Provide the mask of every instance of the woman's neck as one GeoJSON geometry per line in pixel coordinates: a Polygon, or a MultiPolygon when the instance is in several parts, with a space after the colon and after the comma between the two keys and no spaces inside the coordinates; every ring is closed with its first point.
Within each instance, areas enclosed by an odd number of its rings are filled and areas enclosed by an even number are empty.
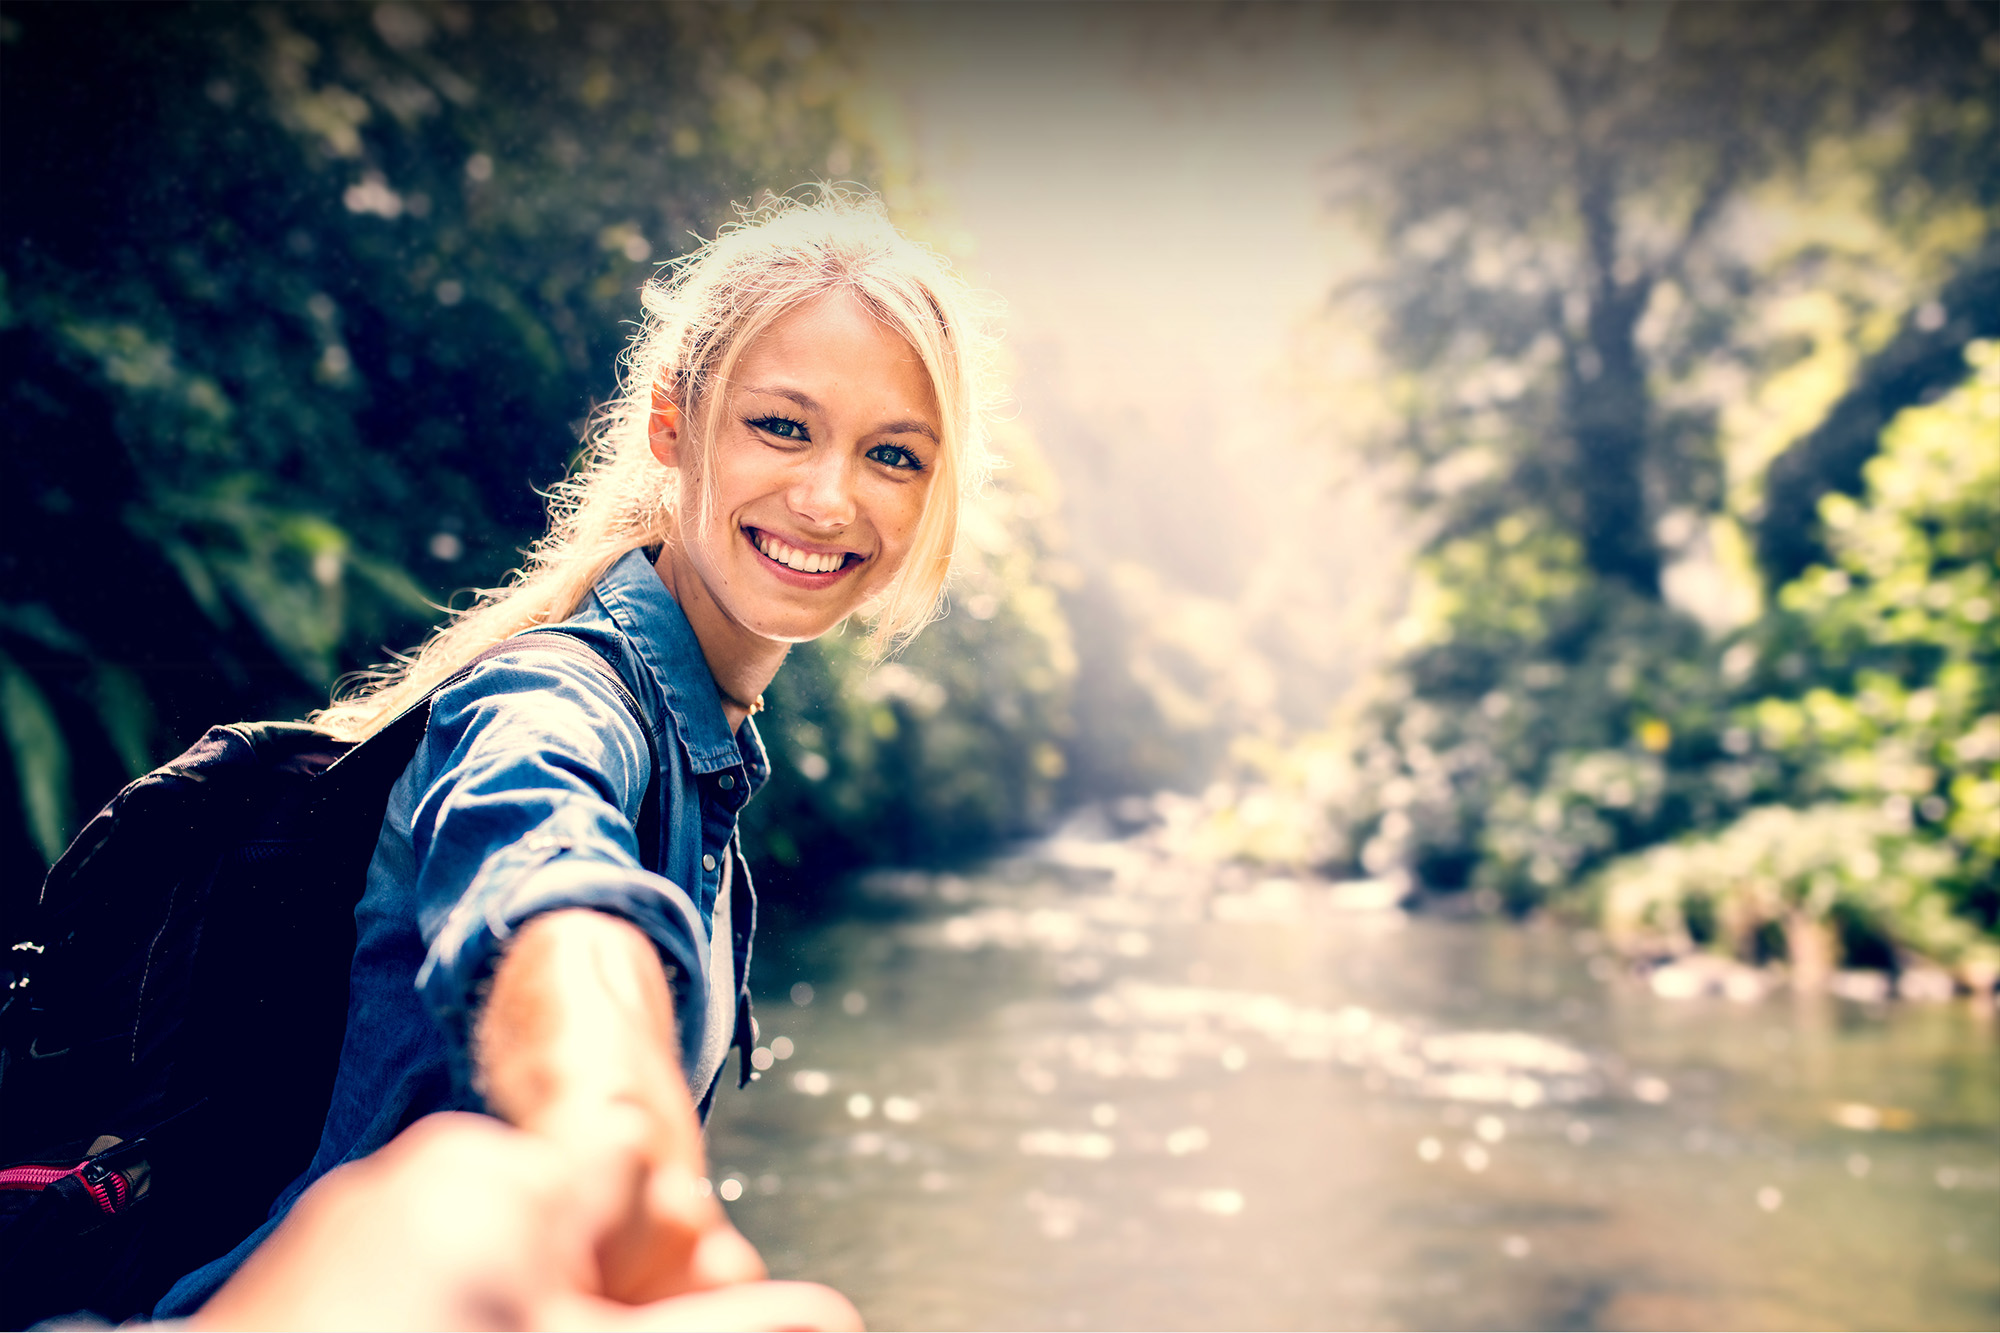
{"type": "Polygon", "coordinates": [[[732,735],[755,708],[785,658],[790,645],[752,633],[728,615],[709,592],[702,578],[677,557],[677,546],[669,542],[654,563],[657,573],[694,631],[719,692],[732,735]]]}

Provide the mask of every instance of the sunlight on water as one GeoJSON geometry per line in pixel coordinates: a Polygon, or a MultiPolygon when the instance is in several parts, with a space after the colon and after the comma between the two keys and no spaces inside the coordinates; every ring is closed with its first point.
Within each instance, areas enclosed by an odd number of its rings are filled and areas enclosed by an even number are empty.
{"type": "Polygon", "coordinates": [[[872,884],[895,912],[759,947],[764,1066],[798,1064],[719,1104],[711,1133],[716,1189],[777,1274],[829,1280],[852,1294],[874,1327],[1990,1326],[2000,1305],[2000,1083],[1991,1016],[1964,1006],[1863,1004],[1710,988],[1669,997],[1603,956],[1590,934],[1407,917],[1383,885],[1248,879],[1172,858],[1145,837],[1119,842],[1066,837],[969,876],[884,875],[872,884]]]}

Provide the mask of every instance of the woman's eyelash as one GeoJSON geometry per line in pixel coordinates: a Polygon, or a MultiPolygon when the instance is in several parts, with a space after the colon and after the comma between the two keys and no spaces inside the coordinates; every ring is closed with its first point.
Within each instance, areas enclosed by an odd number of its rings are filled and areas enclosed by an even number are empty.
{"type": "MultiPolygon", "coordinates": [[[[802,443],[811,443],[809,428],[801,421],[780,415],[767,415],[761,417],[745,419],[749,426],[784,441],[802,443]]],[[[907,471],[922,471],[926,466],[914,452],[900,445],[885,443],[869,449],[866,456],[896,470],[907,471]]]]}
{"type": "Polygon", "coordinates": [[[786,417],[773,415],[747,420],[750,426],[781,439],[808,443],[811,437],[805,423],[786,417]]]}
{"type": "Polygon", "coordinates": [[[870,449],[867,456],[899,470],[921,471],[925,466],[915,453],[901,446],[890,444],[882,444],[870,449]],[[882,458],[877,455],[891,454],[894,458],[882,458]]]}

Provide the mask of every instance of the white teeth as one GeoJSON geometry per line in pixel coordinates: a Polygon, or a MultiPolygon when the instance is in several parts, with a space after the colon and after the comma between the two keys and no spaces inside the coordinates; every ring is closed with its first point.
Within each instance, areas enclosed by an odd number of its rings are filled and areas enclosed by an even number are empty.
{"type": "Polygon", "coordinates": [[[760,533],[757,542],[759,550],[772,559],[800,572],[814,573],[829,572],[838,568],[844,563],[845,555],[840,553],[814,554],[799,550],[767,534],[760,533]]]}

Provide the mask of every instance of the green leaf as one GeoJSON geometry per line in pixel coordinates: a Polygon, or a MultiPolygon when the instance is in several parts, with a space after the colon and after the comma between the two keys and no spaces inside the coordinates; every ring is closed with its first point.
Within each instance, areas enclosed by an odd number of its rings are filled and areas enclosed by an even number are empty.
{"type": "Polygon", "coordinates": [[[138,675],[130,669],[99,662],[93,669],[92,692],[100,721],[128,776],[136,778],[153,767],[151,748],[154,720],[151,698],[138,675]]]}
{"type": "Polygon", "coordinates": [[[0,603],[0,625],[59,653],[82,654],[88,651],[83,641],[65,627],[46,605],[38,602],[23,604],[0,603]]]}
{"type": "Polygon", "coordinates": [[[12,658],[0,653],[0,727],[4,729],[12,755],[28,830],[45,862],[52,864],[66,845],[74,825],[69,783],[70,757],[56,717],[43,691],[12,658]]]}
{"type": "Polygon", "coordinates": [[[158,547],[179,574],[190,596],[212,624],[218,627],[227,626],[230,620],[229,612],[213,573],[198,552],[186,542],[161,540],[158,547]]]}
{"type": "Polygon", "coordinates": [[[398,565],[358,550],[348,552],[347,565],[357,579],[364,582],[394,605],[418,615],[432,617],[438,613],[439,607],[410,576],[398,565]]]}

